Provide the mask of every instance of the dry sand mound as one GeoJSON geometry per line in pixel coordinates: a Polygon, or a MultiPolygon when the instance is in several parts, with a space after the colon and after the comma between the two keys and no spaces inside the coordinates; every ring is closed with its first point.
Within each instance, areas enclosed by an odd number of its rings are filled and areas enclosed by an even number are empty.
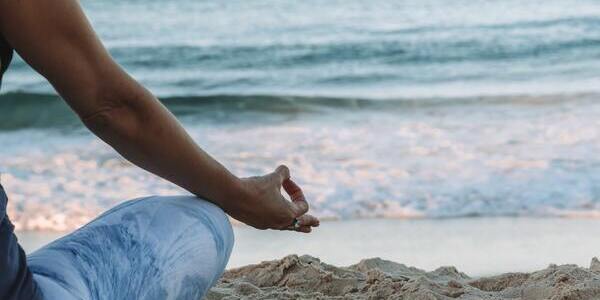
{"type": "Polygon", "coordinates": [[[600,299],[600,262],[594,257],[590,268],[582,268],[575,265],[552,265],[543,270],[531,273],[511,273],[490,277],[474,279],[452,267],[442,267],[430,272],[377,258],[364,260],[357,264],[347,267],[337,267],[325,264],[315,257],[290,255],[280,260],[274,260],[227,271],[217,285],[207,295],[207,300],[226,299],[382,299],[517,299],[535,300],[539,299],[570,300],[600,299]]]}

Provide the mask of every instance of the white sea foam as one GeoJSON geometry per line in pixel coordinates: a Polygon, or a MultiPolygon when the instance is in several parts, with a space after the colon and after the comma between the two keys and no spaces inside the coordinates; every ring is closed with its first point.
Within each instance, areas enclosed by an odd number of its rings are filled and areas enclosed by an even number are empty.
{"type": "MultiPolygon", "coordinates": [[[[400,218],[437,218],[481,215],[595,217],[600,216],[600,163],[597,154],[600,149],[599,106],[595,96],[565,97],[557,99],[504,103],[500,101],[483,104],[472,103],[463,105],[449,104],[401,108],[387,111],[369,109],[333,110],[327,112],[278,115],[262,115],[240,113],[230,122],[215,122],[194,116],[182,118],[186,127],[200,144],[238,175],[249,176],[271,172],[280,162],[290,165],[293,176],[304,189],[316,215],[329,218],[354,218],[377,217],[400,218]]],[[[9,213],[18,229],[39,229],[66,230],[81,225],[102,211],[124,200],[150,194],[173,195],[184,191],[125,162],[107,146],[82,131],[23,130],[0,133],[0,164],[5,170],[2,181],[10,196],[9,213]]]]}

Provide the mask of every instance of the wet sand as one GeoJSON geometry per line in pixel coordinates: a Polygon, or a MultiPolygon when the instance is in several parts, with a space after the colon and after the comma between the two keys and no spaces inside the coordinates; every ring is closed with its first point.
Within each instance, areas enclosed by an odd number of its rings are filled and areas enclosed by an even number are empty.
{"type": "MultiPolygon", "coordinates": [[[[591,257],[600,256],[600,219],[518,218],[466,218],[434,220],[361,220],[326,222],[312,234],[308,235],[271,231],[259,231],[243,226],[235,226],[236,244],[225,276],[211,294],[212,299],[249,297],[256,299],[290,298],[341,297],[345,295],[351,299],[390,297],[387,293],[407,299],[448,299],[456,296],[464,299],[549,299],[600,299],[598,265],[589,270],[591,257]],[[591,298],[569,298],[576,291],[591,293],[591,298]],[[256,266],[260,261],[271,261],[256,266]]],[[[61,235],[57,233],[19,232],[20,240],[28,252],[61,235]]]]}
{"type": "MultiPolygon", "coordinates": [[[[472,276],[486,276],[509,272],[529,272],[547,267],[550,263],[588,265],[591,257],[600,256],[600,219],[518,218],[468,218],[463,219],[429,220],[361,220],[326,222],[314,232],[308,235],[271,231],[259,231],[243,226],[234,226],[236,242],[228,267],[232,268],[285,257],[290,254],[311,255],[331,264],[343,266],[351,265],[365,258],[376,257],[399,262],[430,271],[442,265],[452,265],[472,276]]],[[[28,253],[46,243],[63,235],[64,233],[19,232],[19,240],[28,253]]]]}

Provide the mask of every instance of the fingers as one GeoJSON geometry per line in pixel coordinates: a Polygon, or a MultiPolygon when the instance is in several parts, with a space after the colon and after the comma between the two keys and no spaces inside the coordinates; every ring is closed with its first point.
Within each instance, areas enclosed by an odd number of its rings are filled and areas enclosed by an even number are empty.
{"type": "Polygon", "coordinates": [[[306,227],[301,227],[298,229],[296,231],[304,233],[310,233],[312,230],[313,229],[309,226],[304,226],[306,227]]]}
{"type": "Polygon", "coordinates": [[[300,232],[309,233],[312,231],[312,227],[316,227],[320,224],[318,219],[311,215],[306,214],[309,210],[309,206],[305,196],[302,190],[290,177],[290,171],[288,167],[284,165],[280,165],[273,174],[278,183],[286,192],[290,196],[292,208],[295,216],[298,221],[298,226],[294,227],[293,224],[284,229],[300,232]]]}
{"type": "Polygon", "coordinates": [[[299,186],[295,182],[290,179],[288,179],[283,182],[283,187],[286,192],[290,197],[292,201],[292,206],[297,217],[301,216],[307,213],[309,209],[308,201],[307,202],[303,192],[299,186]]]}
{"type": "Polygon", "coordinates": [[[277,181],[277,183],[281,185],[290,197],[292,201],[292,206],[294,210],[295,216],[300,216],[304,214],[309,211],[309,206],[307,202],[303,192],[299,186],[295,182],[290,179],[290,171],[288,167],[284,165],[280,165],[272,174],[277,181]]]}
{"type": "Polygon", "coordinates": [[[319,220],[315,217],[311,215],[307,214],[306,214],[297,218],[299,225],[302,227],[308,226],[309,227],[318,227],[320,224],[319,220]]]}
{"type": "Polygon", "coordinates": [[[312,227],[310,226],[301,226],[303,227],[295,228],[288,228],[287,230],[299,232],[304,233],[308,233],[312,232],[312,227]]]}
{"type": "Polygon", "coordinates": [[[304,226],[302,227],[297,228],[289,227],[281,230],[283,230],[292,231],[304,233],[308,233],[312,232],[312,227],[308,226],[304,226]]]}
{"type": "Polygon", "coordinates": [[[290,178],[290,171],[288,167],[284,165],[280,165],[275,171],[274,173],[276,176],[280,185],[282,185],[284,181],[290,178]]]}
{"type": "Polygon", "coordinates": [[[313,227],[318,227],[320,224],[319,220],[315,217],[311,215],[304,215],[297,218],[298,222],[298,226],[294,228],[293,224],[285,228],[285,230],[296,231],[298,232],[309,233],[311,232],[313,227]]]}

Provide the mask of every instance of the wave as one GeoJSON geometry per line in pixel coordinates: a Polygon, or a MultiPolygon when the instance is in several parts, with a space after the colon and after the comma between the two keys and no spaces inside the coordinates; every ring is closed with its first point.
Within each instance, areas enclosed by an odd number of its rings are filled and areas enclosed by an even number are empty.
{"type": "Polygon", "coordinates": [[[216,44],[172,43],[160,45],[113,45],[110,49],[113,54],[126,65],[133,67],[177,67],[198,64],[206,68],[227,69],[272,69],[363,61],[385,65],[425,64],[486,60],[524,59],[559,54],[564,55],[563,60],[594,59],[600,46],[600,39],[595,30],[600,23],[600,18],[588,16],[542,20],[531,20],[500,24],[461,26],[453,25],[441,27],[437,26],[424,26],[393,30],[348,28],[343,37],[318,40],[267,41],[252,43],[242,43],[216,44]],[[555,34],[565,30],[572,33],[567,35],[555,34]]]}
{"type": "MultiPolygon", "coordinates": [[[[257,29],[256,35],[269,38],[242,38],[237,37],[208,39],[165,39],[158,42],[152,37],[138,38],[108,39],[107,46],[117,61],[137,78],[154,90],[183,91],[187,94],[260,93],[307,91],[345,90],[360,86],[361,90],[374,91],[384,86],[418,87],[449,83],[489,83],[494,87],[507,83],[520,84],[549,80],[549,84],[597,80],[598,56],[600,52],[600,35],[596,29],[600,23],[600,17],[585,15],[542,19],[531,18],[493,23],[429,23],[397,27],[348,25],[341,28],[322,28],[316,25],[297,28],[277,27],[266,33],[257,29]]],[[[6,83],[10,90],[45,91],[42,78],[32,79],[30,69],[18,58],[10,69],[17,75],[6,83]]],[[[135,32],[127,36],[138,36],[147,33],[135,32]]]]}
{"type": "MultiPolygon", "coordinates": [[[[487,37],[477,36],[471,33],[452,32],[457,36],[451,39],[424,36],[418,43],[410,41],[415,38],[405,36],[383,40],[368,39],[355,41],[333,42],[321,45],[307,44],[282,45],[216,46],[171,45],[167,46],[114,47],[110,49],[111,53],[128,68],[187,68],[195,66],[211,70],[225,71],[230,70],[267,71],[309,68],[317,66],[326,67],[342,64],[367,63],[385,69],[391,67],[447,64],[467,62],[496,62],[551,58],[559,55],[562,63],[594,60],[600,48],[600,39],[596,36],[566,38],[546,37],[533,37],[534,33],[523,36],[518,35],[500,38],[504,33],[500,31],[496,32],[492,30],[487,37]]],[[[385,75],[394,79],[402,79],[407,75],[384,69],[385,75]]],[[[447,31],[438,31],[434,35],[447,35],[447,31]]],[[[440,75],[436,81],[443,81],[448,79],[440,75]]],[[[330,77],[324,76],[324,81],[330,77]]],[[[315,80],[317,84],[322,80],[315,80]]]]}
{"type": "MultiPolygon", "coordinates": [[[[317,97],[285,95],[209,95],[162,97],[161,101],[171,112],[180,117],[188,117],[193,116],[208,120],[219,118],[224,114],[229,115],[246,115],[250,118],[256,118],[256,113],[263,114],[304,114],[329,113],[333,111],[364,112],[374,111],[391,112],[397,111],[402,112],[408,109],[420,109],[445,106],[502,105],[518,104],[522,105],[533,104],[537,106],[576,101],[587,101],[597,99],[600,95],[595,93],[528,95],[447,98],[373,99],[359,98],[317,97]]],[[[42,129],[81,127],[81,123],[63,100],[58,95],[15,92],[0,94],[0,131],[14,130],[31,128],[42,129]]]]}

